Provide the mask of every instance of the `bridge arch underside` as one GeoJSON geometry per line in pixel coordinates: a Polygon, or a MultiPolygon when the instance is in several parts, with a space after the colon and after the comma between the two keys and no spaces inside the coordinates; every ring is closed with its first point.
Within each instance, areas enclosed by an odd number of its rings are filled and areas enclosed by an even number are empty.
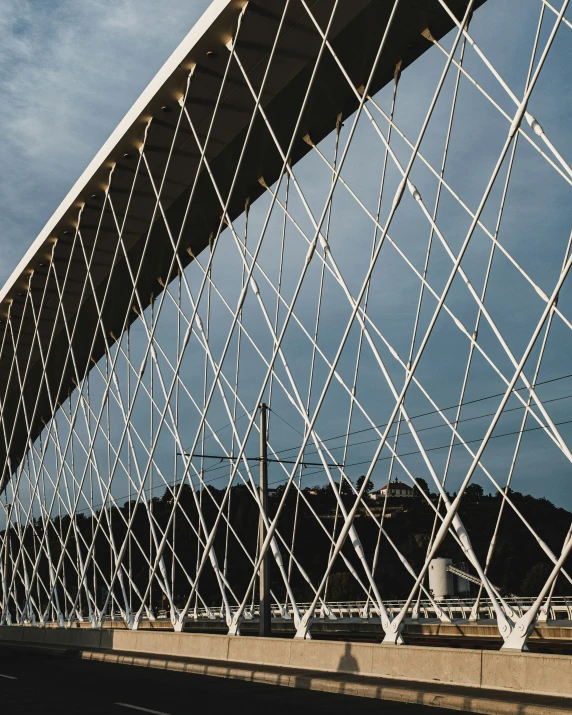
{"type": "Polygon", "coordinates": [[[563,9],[538,0],[523,13],[518,3],[438,1],[423,3],[255,1],[214,3],[94,160],[2,292],[0,333],[1,623],[101,624],[112,619],[138,628],[162,614],[175,629],[218,619],[236,635],[258,616],[260,564],[269,578],[273,620],[299,637],[310,637],[313,619],[339,620],[347,612],[376,623],[386,643],[401,643],[403,625],[412,617],[443,622],[456,618],[495,620],[506,648],[522,648],[537,621],[568,617],[570,513],[520,492],[557,499],[569,477],[571,456],[567,408],[570,389],[570,184],[562,106],[570,80],[561,70],[572,27],[563,9]],[[261,442],[267,445],[268,496],[258,494],[261,442]],[[269,406],[267,440],[260,440],[260,403],[269,406]]]}

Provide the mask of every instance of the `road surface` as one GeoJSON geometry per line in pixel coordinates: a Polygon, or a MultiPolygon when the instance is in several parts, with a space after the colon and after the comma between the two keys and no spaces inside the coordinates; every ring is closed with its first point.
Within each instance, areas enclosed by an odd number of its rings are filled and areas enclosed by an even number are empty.
{"type": "MultiPolygon", "coordinates": [[[[430,711],[428,707],[312,691],[145,668],[86,661],[0,646],[0,712],[4,715],[133,715],[148,713],[159,715],[188,715],[195,712],[204,715],[233,715],[266,713],[270,715],[284,715],[362,713],[394,714],[425,715],[430,711]]],[[[431,706],[431,715],[450,712],[431,706]]]]}

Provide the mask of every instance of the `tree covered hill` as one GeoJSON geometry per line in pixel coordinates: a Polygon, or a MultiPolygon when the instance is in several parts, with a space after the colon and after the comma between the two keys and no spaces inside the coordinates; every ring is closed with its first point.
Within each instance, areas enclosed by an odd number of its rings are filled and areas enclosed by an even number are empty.
{"type": "MultiPolygon", "coordinates": [[[[186,574],[194,580],[197,565],[204,553],[205,529],[211,531],[225,493],[210,486],[197,493],[184,485],[174,521],[167,523],[174,499],[167,489],[162,496],[143,503],[127,502],[122,507],[109,507],[92,515],[78,514],[73,523],[68,516],[45,522],[39,517],[20,535],[30,555],[38,554],[43,583],[50,584],[49,567],[41,546],[46,527],[52,563],[59,557],[62,540],[67,546],[62,571],[68,573],[79,565],[78,548],[84,561],[90,544],[94,541],[99,572],[89,565],[88,576],[100,598],[113,567],[113,556],[108,535],[111,528],[117,550],[125,540],[124,563],[137,587],[144,592],[149,577],[149,553],[153,562],[164,532],[167,540],[164,551],[165,571],[173,582],[176,605],[184,605],[191,587],[186,574]],[[204,521],[201,525],[196,508],[200,505],[204,521]],[[155,534],[149,528],[151,514],[155,534]]],[[[434,512],[423,497],[387,498],[383,525],[388,537],[381,535],[371,513],[379,520],[384,501],[368,498],[356,515],[355,525],[370,565],[377,549],[375,578],[384,599],[405,598],[413,583],[389,539],[416,571],[422,566],[434,526],[434,512]]],[[[327,533],[339,533],[343,522],[331,488],[311,487],[298,494],[290,489],[279,517],[279,544],[286,569],[290,571],[295,597],[302,602],[314,596],[308,581],[319,584],[333,543],[327,533]],[[286,548],[294,541],[293,558],[286,548]]],[[[492,582],[506,594],[536,595],[550,570],[550,563],[531,532],[510,506],[505,505],[489,573],[492,582]]],[[[248,585],[257,548],[258,509],[250,491],[243,485],[230,489],[230,503],[225,503],[213,547],[232,590],[240,600],[248,585]]],[[[460,514],[482,565],[485,561],[502,502],[501,495],[484,495],[479,485],[471,485],[461,502],[460,514]]],[[[511,492],[510,496],[518,510],[555,554],[559,554],[571,524],[572,514],[543,499],[511,492]]],[[[367,588],[367,579],[348,539],[335,564],[328,585],[328,600],[364,599],[364,590],[348,572],[350,563],[367,588]]],[[[220,587],[207,558],[198,585],[203,602],[212,605],[221,604],[220,587]]],[[[449,534],[438,552],[458,563],[468,561],[449,534]]],[[[280,598],[285,598],[285,590],[277,567],[271,562],[272,591],[280,598]]],[[[20,542],[15,525],[11,526],[9,544],[13,559],[18,552],[20,542]]],[[[270,493],[270,512],[273,517],[283,494],[283,486],[270,493]]],[[[150,598],[153,606],[165,605],[160,586],[155,581],[150,598]]],[[[555,594],[572,594],[569,582],[562,574],[558,579],[555,594]]],[[[348,486],[341,497],[348,510],[354,502],[354,496],[348,486]]],[[[430,496],[433,504],[438,505],[437,495],[430,496]]],[[[113,591],[120,595],[117,579],[113,591]]],[[[68,590],[75,579],[68,579],[68,590]]],[[[8,579],[11,570],[8,558],[8,579]]]]}

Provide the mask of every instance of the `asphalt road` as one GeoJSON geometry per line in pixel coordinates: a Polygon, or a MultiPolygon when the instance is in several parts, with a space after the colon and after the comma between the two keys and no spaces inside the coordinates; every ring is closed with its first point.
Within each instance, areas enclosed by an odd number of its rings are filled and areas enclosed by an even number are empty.
{"type": "MultiPolygon", "coordinates": [[[[152,669],[85,661],[41,654],[0,646],[0,712],[4,715],[134,715],[148,713],[159,715],[188,715],[196,713],[203,715],[258,715],[302,715],[306,713],[335,715],[339,713],[375,713],[386,715],[408,715],[428,715],[427,707],[253,683],[152,669]]],[[[449,712],[439,708],[430,707],[430,715],[449,712]]]]}

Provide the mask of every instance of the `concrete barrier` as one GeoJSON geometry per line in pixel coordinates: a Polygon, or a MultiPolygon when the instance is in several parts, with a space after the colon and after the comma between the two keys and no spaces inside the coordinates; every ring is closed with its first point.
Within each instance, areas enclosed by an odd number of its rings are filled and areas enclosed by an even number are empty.
{"type": "Polygon", "coordinates": [[[149,664],[153,661],[171,661],[174,669],[189,670],[181,661],[194,662],[194,672],[205,672],[228,675],[233,669],[237,672],[272,671],[276,674],[284,673],[313,674],[360,677],[398,683],[425,683],[433,686],[465,688],[475,692],[482,691],[557,697],[572,700],[572,657],[561,655],[415,646],[392,646],[334,641],[303,640],[168,632],[159,630],[95,630],[0,626],[0,641],[47,647],[57,646],[81,651],[84,656],[100,659],[113,655],[116,663],[130,658],[138,664],[149,664]]]}
{"type": "Polygon", "coordinates": [[[482,650],[406,646],[379,646],[374,650],[373,672],[379,676],[392,679],[402,679],[407,678],[422,682],[428,682],[452,685],[474,687],[481,687],[482,650]]]}
{"type": "Polygon", "coordinates": [[[482,651],[481,687],[494,689],[543,694],[566,697],[572,697],[572,657],[565,655],[558,655],[502,652],[492,651],[482,651]]]}

